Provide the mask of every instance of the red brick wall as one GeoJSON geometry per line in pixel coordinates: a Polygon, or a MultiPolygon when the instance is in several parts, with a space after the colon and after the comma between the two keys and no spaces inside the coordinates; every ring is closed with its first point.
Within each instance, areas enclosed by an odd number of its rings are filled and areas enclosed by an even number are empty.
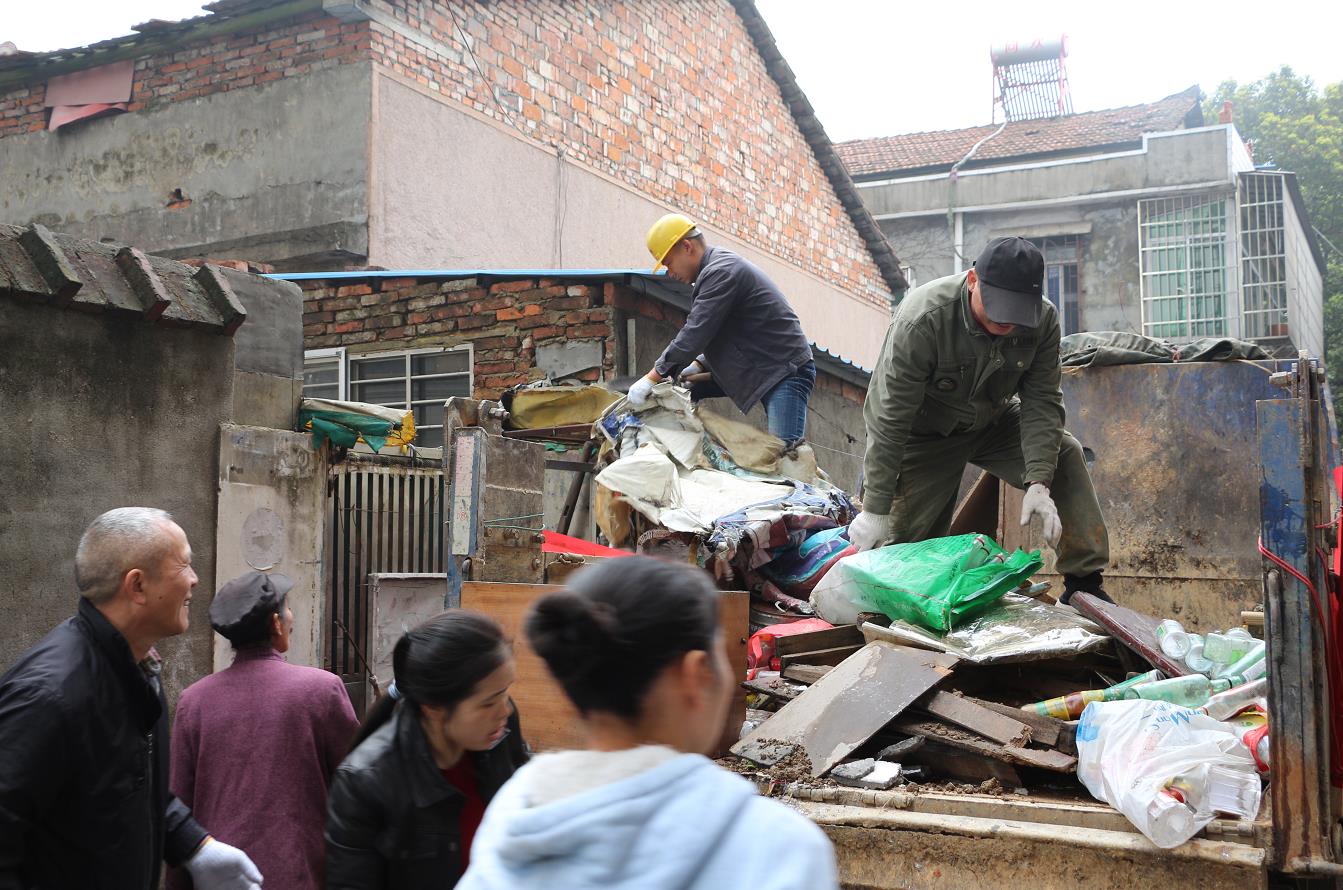
{"type": "MultiPolygon", "coordinates": [[[[266,30],[192,44],[136,61],[129,112],[234,89],[245,88],[338,65],[368,59],[371,35],[368,22],[346,24],[317,12],[266,30]]],[[[0,95],[0,137],[47,128],[47,117],[44,106],[46,83],[42,80],[0,95]]]]}
{"type": "MultiPolygon", "coordinates": [[[[545,376],[535,366],[536,345],[569,339],[604,339],[604,369],[608,378],[614,375],[615,342],[612,338],[608,297],[615,284],[581,284],[551,279],[531,279],[480,285],[474,278],[443,282],[413,279],[376,279],[365,282],[304,282],[304,344],[306,349],[345,346],[352,352],[370,352],[473,343],[475,398],[496,398],[509,387],[545,376]]],[[[595,367],[576,376],[593,383],[602,375],[595,367]]]]}
{"type": "Polygon", "coordinates": [[[887,290],[862,242],[788,110],[740,20],[726,0],[581,4],[527,0],[450,4],[456,23],[442,0],[377,0],[377,5],[456,52],[458,58],[443,58],[380,25],[373,25],[372,54],[383,66],[525,132],[542,144],[562,146],[570,157],[596,168],[667,204],[884,307],[869,289],[887,290]],[[458,25],[472,37],[474,58],[464,53],[458,25]]]}

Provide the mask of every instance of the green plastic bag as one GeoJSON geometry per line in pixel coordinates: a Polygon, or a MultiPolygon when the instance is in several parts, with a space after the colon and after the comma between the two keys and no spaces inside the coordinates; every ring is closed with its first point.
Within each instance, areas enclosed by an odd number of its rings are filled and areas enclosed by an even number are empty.
{"type": "Polygon", "coordinates": [[[1038,551],[1009,553],[985,535],[969,534],[888,546],[848,556],[838,562],[817,585],[810,598],[819,616],[833,624],[854,624],[860,612],[876,612],[943,634],[969,618],[979,615],[1041,568],[1042,562],[1038,551]]]}

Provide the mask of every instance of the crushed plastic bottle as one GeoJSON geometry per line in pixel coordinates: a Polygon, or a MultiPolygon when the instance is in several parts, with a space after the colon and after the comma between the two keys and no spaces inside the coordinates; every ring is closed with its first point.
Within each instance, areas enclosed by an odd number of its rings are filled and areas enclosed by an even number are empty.
{"type": "Polygon", "coordinates": [[[1246,707],[1256,704],[1267,696],[1267,680],[1262,678],[1253,682],[1236,686],[1211,697],[1203,709],[1210,716],[1218,720],[1225,720],[1246,707]]]}
{"type": "Polygon", "coordinates": [[[1214,663],[1205,656],[1205,638],[1199,634],[1190,634],[1191,646],[1184,660],[1186,665],[1190,670],[1207,675],[1214,669],[1214,663]]]}
{"type": "Polygon", "coordinates": [[[1256,642],[1250,634],[1242,628],[1234,628],[1223,633],[1210,633],[1206,635],[1203,656],[1220,665],[1231,665],[1245,656],[1256,642]]]}
{"type": "Polygon", "coordinates": [[[1153,798],[1147,809],[1148,824],[1147,829],[1148,837],[1161,848],[1168,848],[1179,846],[1195,833],[1194,822],[1195,814],[1192,808],[1171,790],[1160,790],[1153,798]]]}
{"type": "Polygon", "coordinates": [[[1163,653],[1172,658],[1181,659],[1188,655],[1192,642],[1189,635],[1178,621],[1167,619],[1160,622],[1155,631],[1155,635],[1163,653]]]}
{"type": "Polygon", "coordinates": [[[1239,675],[1250,678],[1250,671],[1256,664],[1265,663],[1263,670],[1266,671],[1265,654],[1266,649],[1264,641],[1255,641],[1248,652],[1240,659],[1234,663],[1223,667],[1215,673],[1215,677],[1224,677],[1234,675],[1239,675]]]}

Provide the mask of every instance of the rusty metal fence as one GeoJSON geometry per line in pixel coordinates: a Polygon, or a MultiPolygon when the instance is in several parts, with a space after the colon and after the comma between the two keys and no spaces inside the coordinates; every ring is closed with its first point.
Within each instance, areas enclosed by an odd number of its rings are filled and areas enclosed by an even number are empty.
{"type": "Polygon", "coordinates": [[[444,560],[445,483],[443,468],[394,457],[360,455],[330,467],[326,499],[327,545],[325,549],[327,589],[327,626],[325,630],[324,667],[348,679],[364,675],[363,659],[369,654],[368,599],[368,576],[372,573],[443,572],[444,560]]]}

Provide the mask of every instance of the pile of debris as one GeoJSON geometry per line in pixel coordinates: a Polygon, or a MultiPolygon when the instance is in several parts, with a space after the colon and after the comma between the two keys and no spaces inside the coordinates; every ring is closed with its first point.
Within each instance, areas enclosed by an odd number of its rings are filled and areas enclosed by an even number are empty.
{"type": "MultiPolygon", "coordinates": [[[[1267,760],[1264,644],[1240,628],[1198,639],[1178,627],[1083,594],[1075,594],[1070,607],[1056,605],[1041,586],[1025,581],[1015,590],[969,611],[959,625],[940,631],[883,613],[861,612],[853,623],[804,622],[797,633],[787,624],[762,630],[752,639],[752,667],[744,684],[753,706],[731,768],[754,778],[768,792],[805,797],[837,784],[870,791],[1092,795],[1117,807],[1155,844],[1169,848],[1185,842],[1220,814],[1251,820],[1257,818],[1267,760]]],[[[907,587],[897,576],[888,588],[907,587]]]]}

